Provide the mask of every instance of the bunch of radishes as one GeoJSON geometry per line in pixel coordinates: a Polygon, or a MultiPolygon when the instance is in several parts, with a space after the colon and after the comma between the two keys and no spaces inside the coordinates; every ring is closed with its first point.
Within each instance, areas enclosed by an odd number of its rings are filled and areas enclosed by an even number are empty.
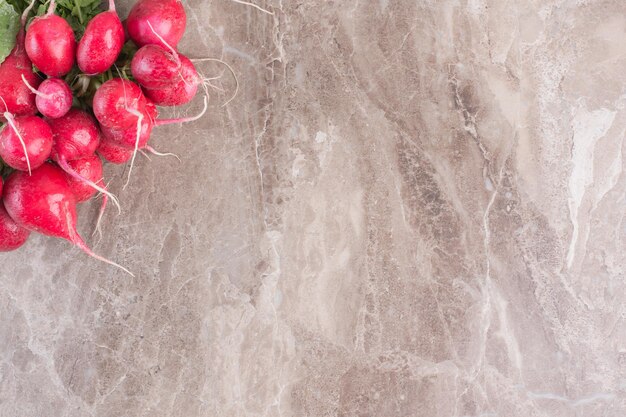
{"type": "Polygon", "coordinates": [[[23,13],[15,47],[0,67],[0,108],[5,108],[1,118],[5,123],[0,132],[0,156],[4,165],[4,188],[0,180],[0,251],[15,250],[25,243],[31,231],[68,240],[91,256],[113,265],[124,268],[93,253],[76,231],[76,204],[90,199],[98,193],[103,195],[101,214],[109,198],[119,207],[116,199],[107,190],[100,157],[117,165],[133,160],[139,150],[152,150],[149,143],[153,127],[161,125],[195,120],[200,116],[184,119],[158,120],[157,106],[178,106],[191,102],[203,82],[190,59],[177,52],[177,45],[185,32],[186,16],[181,0],[138,0],[124,24],[116,13],[114,0],[109,0],[109,10],[96,15],[89,21],[79,42],[67,20],[55,14],[56,2],[51,0],[44,14],[33,18],[27,26],[29,14],[38,0],[32,0],[23,13]],[[124,63],[119,62],[123,49],[128,49],[124,63]]]}

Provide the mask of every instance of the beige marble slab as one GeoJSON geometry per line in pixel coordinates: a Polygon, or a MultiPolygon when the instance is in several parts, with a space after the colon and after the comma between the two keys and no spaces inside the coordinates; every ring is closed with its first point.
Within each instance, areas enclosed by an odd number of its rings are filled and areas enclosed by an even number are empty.
{"type": "MultiPolygon", "coordinates": [[[[189,30],[180,50],[194,57],[220,57],[232,64],[241,81],[237,99],[222,108],[235,86],[227,73],[215,83],[209,115],[193,126],[158,128],[153,146],[180,155],[182,164],[171,158],[139,159],[131,185],[123,191],[123,168],[107,168],[124,209],[122,217],[110,211],[104,222],[105,238],[94,248],[136,272],[135,279],[90,259],[63,242],[35,236],[21,252],[0,255],[0,417],[280,416],[429,417],[617,417],[626,416],[626,247],[624,145],[626,126],[626,3],[619,0],[257,0],[274,15],[228,0],[189,0],[189,30]]],[[[97,215],[97,203],[81,209],[80,231],[88,235],[97,215]]],[[[209,62],[198,66],[207,77],[221,75],[224,67],[209,62]]],[[[131,2],[119,2],[124,14],[131,2]]]]}

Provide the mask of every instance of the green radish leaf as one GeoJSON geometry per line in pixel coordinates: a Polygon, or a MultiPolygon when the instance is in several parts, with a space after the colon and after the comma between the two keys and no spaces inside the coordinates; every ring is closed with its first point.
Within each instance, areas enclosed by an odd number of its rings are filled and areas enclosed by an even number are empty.
{"type": "Polygon", "coordinates": [[[16,37],[20,27],[20,17],[13,7],[5,0],[0,0],[0,62],[3,62],[13,49],[16,42],[16,37]]]}

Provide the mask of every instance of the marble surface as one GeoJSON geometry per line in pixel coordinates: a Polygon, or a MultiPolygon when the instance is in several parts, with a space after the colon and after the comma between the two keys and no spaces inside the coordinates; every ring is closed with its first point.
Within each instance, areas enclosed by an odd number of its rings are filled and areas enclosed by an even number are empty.
{"type": "MultiPolygon", "coordinates": [[[[105,220],[103,241],[89,240],[98,252],[119,261],[136,273],[135,279],[88,258],[64,242],[35,236],[21,252],[1,255],[0,310],[0,417],[242,416],[471,417],[621,417],[626,416],[626,248],[624,144],[626,116],[626,2],[619,0],[257,0],[273,14],[230,0],[188,0],[189,29],[180,50],[194,57],[220,57],[233,65],[241,83],[237,99],[221,108],[236,85],[217,63],[198,64],[205,76],[215,77],[210,114],[196,124],[158,128],[154,147],[179,154],[183,162],[170,158],[139,159],[131,185],[122,191],[124,169],[109,166],[107,171],[124,208],[122,217],[110,211],[105,220]]],[[[96,204],[81,208],[80,232],[89,234],[97,214],[96,204]]],[[[131,2],[119,1],[123,14],[131,2]]]]}

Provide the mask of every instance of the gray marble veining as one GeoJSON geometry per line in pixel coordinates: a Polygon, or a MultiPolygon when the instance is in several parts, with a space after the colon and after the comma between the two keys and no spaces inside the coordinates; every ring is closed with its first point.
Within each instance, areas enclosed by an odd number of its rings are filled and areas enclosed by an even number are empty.
{"type": "MultiPolygon", "coordinates": [[[[36,236],[20,252],[0,255],[0,417],[166,416],[509,417],[623,417],[626,413],[626,250],[624,143],[626,123],[626,3],[618,0],[430,0],[331,1],[259,0],[272,15],[230,0],[189,0],[189,30],[179,49],[193,57],[220,57],[233,65],[241,84],[237,98],[222,108],[236,84],[218,63],[198,64],[205,77],[218,76],[209,115],[196,124],[158,128],[153,146],[180,155],[182,164],[171,158],[140,159],[129,187],[123,191],[124,168],[107,166],[112,188],[123,204],[123,216],[107,213],[102,242],[91,241],[96,250],[135,271],[135,279],[90,259],[63,242],[36,236]]],[[[89,235],[99,209],[96,204],[82,207],[80,231],[89,235]]],[[[119,1],[123,14],[131,3],[119,1]]]]}

